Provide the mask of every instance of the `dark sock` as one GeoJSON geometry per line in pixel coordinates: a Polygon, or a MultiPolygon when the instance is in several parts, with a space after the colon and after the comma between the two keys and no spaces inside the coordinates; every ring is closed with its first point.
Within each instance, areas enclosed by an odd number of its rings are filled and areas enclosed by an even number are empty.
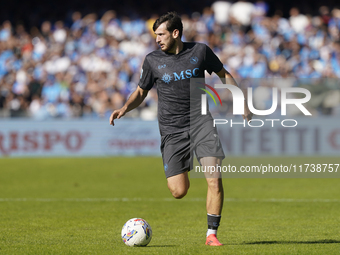
{"type": "Polygon", "coordinates": [[[207,214],[207,218],[208,228],[209,229],[217,230],[219,226],[221,217],[222,216],[218,215],[207,214]]]}

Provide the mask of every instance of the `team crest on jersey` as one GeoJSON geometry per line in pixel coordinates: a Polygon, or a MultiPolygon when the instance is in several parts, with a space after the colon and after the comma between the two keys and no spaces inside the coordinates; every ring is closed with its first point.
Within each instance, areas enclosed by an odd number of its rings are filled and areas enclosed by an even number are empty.
{"type": "Polygon", "coordinates": [[[164,75],[163,75],[161,80],[165,82],[167,84],[169,84],[172,79],[172,76],[170,74],[164,73],[164,75]]]}
{"type": "Polygon", "coordinates": [[[190,63],[193,64],[197,64],[198,62],[198,58],[195,56],[194,56],[190,58],[190,63]]]}

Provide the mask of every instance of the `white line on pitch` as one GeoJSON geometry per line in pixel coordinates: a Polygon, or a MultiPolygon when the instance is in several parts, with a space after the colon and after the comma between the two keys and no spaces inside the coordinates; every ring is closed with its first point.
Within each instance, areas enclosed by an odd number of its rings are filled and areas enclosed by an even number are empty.
{"type": "MultiPolygon", "coordinates": [[[[179,201],[172,198],[0,198],[0,202],[130,202],[134,201],[151,202],[166,202],[179,201]]],[[[317,202],[325,203],[332,202],[336,202],[336,203],[340,202],[340,199],[289,199],[281,198],[283,199],[273,198],[266,199],[250,198],[239,199],[235,198],[225,198],[224,201],[229,202],[282,202],[286,203],[293,202],[291,203],[298,202],[306,202],[304,203],[317,202]]],[[[200,201],[204,202],[207,200],[204,198],[185,198],[181,201],[192,202],[200,202],[200,201]]]]}

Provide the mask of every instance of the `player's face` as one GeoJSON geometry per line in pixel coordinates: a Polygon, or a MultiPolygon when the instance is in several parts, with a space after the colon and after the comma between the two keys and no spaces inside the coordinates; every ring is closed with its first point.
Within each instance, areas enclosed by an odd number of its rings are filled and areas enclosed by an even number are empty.
{"type": "Polygon", "coordinates": [[[155,31],[156,37],[156,43],[160,46],[162,51],[165,52],[171,52],[175,50],[176,45],[176,41],[173,37],[171,33],[167,30],[166,25],[166,23],[162,23],[155,31]]]}

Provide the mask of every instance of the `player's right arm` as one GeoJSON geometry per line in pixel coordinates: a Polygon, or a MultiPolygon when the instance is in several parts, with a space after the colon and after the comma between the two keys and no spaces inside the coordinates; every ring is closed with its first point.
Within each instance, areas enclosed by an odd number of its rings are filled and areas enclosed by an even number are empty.
{"type": "Polygon", "coordinates": [[[123,116],[128,112],[134,109],[140,105],[143,101],[147,95],[149,90],[145,90],[143,89],[139,86],[137,86],[137,88],[131,95],[127,101],[122,108],[119,109],[114,111],[113,112],[110,117],[110,125],[114,126],[114,121],[115,119],[119,119],[123,116]]]}
{"type": "Polygon", "coordinates": [[[110,119],[110,125],[114,125],[114,121],[115,119],[119,119],[123,116],[128,112],[139,106],[143,101],[147,95],[149,90],[152,88],[156,80],[155,78],[148,60],[148,59],[149,54],[145,59],[142,67],[140,80],[138,84],[137,88],[131,95],[125,104],[121,109],[116,110],[111,114],[110,119]]]}

